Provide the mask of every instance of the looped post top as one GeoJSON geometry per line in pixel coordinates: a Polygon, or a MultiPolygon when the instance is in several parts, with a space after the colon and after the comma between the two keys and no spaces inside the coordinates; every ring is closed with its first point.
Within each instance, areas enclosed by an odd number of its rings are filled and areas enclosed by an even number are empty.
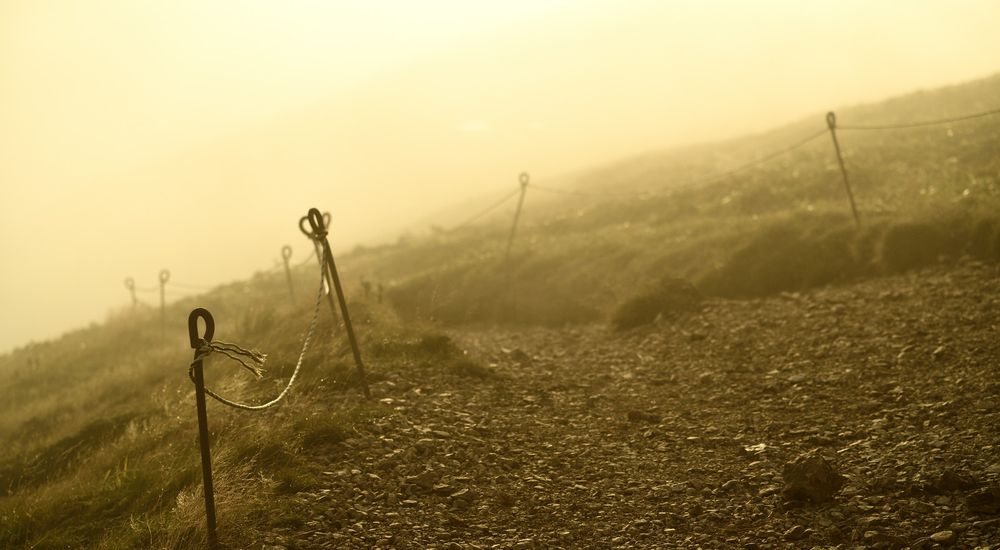
{"type": "Polygon", "coordinates": [[[169,270],[165,269],[162,269],[159,274],[159,280],[161,284],[166,284],[169,280],[171,275],[169,270]]]}
{"type": "Polygon", "coordinates": [[[128,277],[124,280],[124,284],[126,288],[130,290],[134,290],[135,288],[135,283],[133,278],[132,277],[128,277]]]}
{"type": "Polygon", "coordinates": [[[203,308],[196,308],[189,313],[188,326],[191,347],[196,350],[200,349],[205,343],[211,342],[214,335],[215,326],[214,319],[210,312],[203,308]],[[205,321],[205,331],[204,336],[199,336],[198,323],[199,318],[205,321]]]}
{"type": "Polygon", "coordinates": [[[519,176],[519,181],[521,186],[524,187],[528,186],[530,179],[530,175],[526,172],[522,172],[519,176]]]}
{"type": "Polygon", "coordinates": [[[282,255],[283,259],[287,261],[291,258],[292,254],[292,247],[288,245],[284,245],[281,250],[282,255]]]}
{"type": "Polygon", "coordinates": [[[326,216],[321,214],[319,210],[315,208],[311,208],[308,213],[307,217],[311,230],[311,235],[313,239],[318,240],[324,239],[328,233],[326,222],[326,216]]]}
{"type": "Polygon", "coordinates": [[[311,215],[312,211],[317,211],[317,218],[322,224],[324,231],[329,227],[333,216],[328,212],[324,212],[321,216],[316,208],[312,208],[307,215],[300,218],[299,223],[300,231],[306,236],[312,240],[320,239],[326,236],[325,231],[322,236],[318,236],[315,232],[315,225],[311,215]],[[306,226],[308,222],[309,227],[306,226]]]}
{"type": "Polygon", "coordinates": [[[826,114],[826,120],[827,124],[830,129],[834,129],[836,126],[836,117],[835,112],[831,111],[826,114]]]}

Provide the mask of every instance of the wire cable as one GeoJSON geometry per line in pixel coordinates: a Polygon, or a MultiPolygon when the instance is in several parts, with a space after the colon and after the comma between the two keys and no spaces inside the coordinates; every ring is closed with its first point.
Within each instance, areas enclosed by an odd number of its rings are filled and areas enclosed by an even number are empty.
{"type": "Polygon", "coordinates": [[[747,169],[765,163],[778,157],[782,156],[802,147],[821,136],[827,133],[829,129],[822,129],[798,141],[791,145],[757,159],[744,163],[726,171],[707,177],[693,180],[686,182],[674,187],[673,189],[681,189],[693,186],[720,180],[747,169]]]}
{"type": "Polygon", "coordinates": [[[987,111],[973,114],[950,118],[938,119],[909,123],[878,125],[837,125],[835,129],[842,130],[885,130],[902,129],[922,127],[947,124],[981,118],[1000,114],[1000,108],[995,110],[987,111]]]}
{"type": "Polygon", "coordinates": [[[214,288],[213,286],[199,285],[184,283],[172,282],[172,281],[166,284],[183,290],[201,291],[208,290],[214,288]]]}
{"type": "Polygon", "coordinates": [[[316,248],[310,251],[309,255],[304,259],[296,263],[292,267],[297,268],[307,264],[311,260],[315,257],[316,253],[316,248]]]}
{"type": "Polygon", "coordinates": [[[627,197],[632,197],[644,194],[643,192],[634,193],[626,192],[612,192],[596,193],[554,188],[533,184],[529,184],[529,189],[555,194],[568,195],[586,197],[604,198],[627,197]]]}
{"type": "Polygon", "coordinates": [[[458,224],[451,229],[453,231],[463,228],[482,218],[483,217],[501,206],[509,200],[518,195],[521,191],[520,187],[509,194],[506,195],[500,200],[459,224],[458,224]]]}

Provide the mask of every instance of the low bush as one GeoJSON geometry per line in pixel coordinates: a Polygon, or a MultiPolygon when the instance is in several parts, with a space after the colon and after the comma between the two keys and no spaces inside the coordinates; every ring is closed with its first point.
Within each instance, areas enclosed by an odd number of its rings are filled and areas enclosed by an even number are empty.
{"type": "Polygon", "coordinates": [[[670,277],[664,277],[654,284],[648,286],[640,292],[617,307],[612,316],[611,323],[614,329],[620,331],[651,323],[658,318],[672,319],[688,312],[699,310],[702,297],[692,284],[686,280],[670,277]]]}
{"type": "Polygon", "coordinates": [[[853,278],[866,273],[871,270],[871,259],[866,252],[873,228],[856,229],[850,219],[844,216],[828,215],[791,216],[769,224],[748,238],[743,245],[736,248],[719,268],[706,274],[697,284],[707,294],[728,297],[761,296],[783,291],[796,291],[853,278]]]}
{"type": "Polygon", "coordinates": [[[888,227],[883,236],[881,244],[880,261],[885,270],[891,273],[900,272],[934,263],[943,255],[949,255],[960,251],[958,245],[945,228],[929,220],[896,223],[888,227]]]}

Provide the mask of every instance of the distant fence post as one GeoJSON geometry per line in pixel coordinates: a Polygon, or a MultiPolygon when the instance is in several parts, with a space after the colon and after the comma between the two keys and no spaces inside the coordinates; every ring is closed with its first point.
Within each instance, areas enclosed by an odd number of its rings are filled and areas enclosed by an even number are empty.
{"type": "Polygon", "coordinates": [[[214,335],[214,320],[210,312],[202,308],[198,308],[191,311],[188,321],[190,344],[194,352],[194,360],[192,364],[192,372],[194,377],[197,412],[199,427],[199,440],[201,455],[208,539],[209,547],[213,549],[218,548],[216,517],[209,437],[203,368],[200,351],[202,345],[211,341],[214,335]],[[200,337],[198,333],[198,318],[205,320],[205,337],[200,337]]]}
{"type": "Polygon", "coordinates": [[[520,189],[520,194],[511,229],[505,253],[505,262],[508,260],[522,209],[528,185],[529,185],[530,177],[527,172],[523,172],[519,175],[520,189]]]}
{"type": "Polygon", "coordinates": [[[124,282],[125,286],[129,291],[131,296],[132,304],[133,309],[137,308],[138,302],[136,295],[135,283],[133,277],[127,277],[124,282]]]}
{"type": "Polygon", "coordinates": [[[322,247],[321,259],[325,264],[327,275],[330,279],[336,292],[344,324],[362,386],[365,397],[370,399],[371,396],[358,344],[355,336],[346,301],[327,236],[327,228],[325,216],[320,214],[319,209],[311,208],[308,213],[307,218],[311,228],[311,238],[322,247]]]}
{"type": "Polygon", "coordinates": [[[284,265],[284,269],[286,276],[290,296],[294,301],[295,294],[289,263],[292,253],[292,248],[288,245],[283,246],[281,251],[284,265]]]}
{"type": "Polygon", "coordinates": [[[826,120],[832,139],[842,175],[846,193],[850,204],[856,227],[860,227],[860,220],[853,195],[848,175],[837,136],[836,131],[836,117],[835,112],[831,111],[826,114],[826,120]]]}
{"type": "Polygon", "coordinates": [[[166,269],[162,269],[159,274],[160,289],[161,321],[161,341],[165,340],[166,325],[165,302],[165,286],[170,278],[170,271],[166,269]]]}

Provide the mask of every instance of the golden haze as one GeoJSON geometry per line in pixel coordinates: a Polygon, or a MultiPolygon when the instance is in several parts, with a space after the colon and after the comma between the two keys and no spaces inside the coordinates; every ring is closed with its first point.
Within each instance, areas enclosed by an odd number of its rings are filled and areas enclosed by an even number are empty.
{"type": "Polygon", "coordinates": [[[4,310],[0,351],[101,318],[107,308],[127,302],[121,279],[131,274],[140,285],[153,285],[160,267],[170,267],[176,280],[208,284],[243,278],[277,260],[281,245],[291,242],[300,256],[309,248],[295,229],[296,219],[314,204],[334,213],[334,243],[343,249],[359,242],[388,238],[450,204],[514,185],[517,172],[530,169],[536,181],[643,151],[757,131],[830,108],[986,75],[1000,67],[999,5],[991,1],[876,3],[854,1],[494,2],[256,2],[180,0],[166,3],[95,0],[84,2],[6,0],[0,3],[0,303],[4,310]]]}

